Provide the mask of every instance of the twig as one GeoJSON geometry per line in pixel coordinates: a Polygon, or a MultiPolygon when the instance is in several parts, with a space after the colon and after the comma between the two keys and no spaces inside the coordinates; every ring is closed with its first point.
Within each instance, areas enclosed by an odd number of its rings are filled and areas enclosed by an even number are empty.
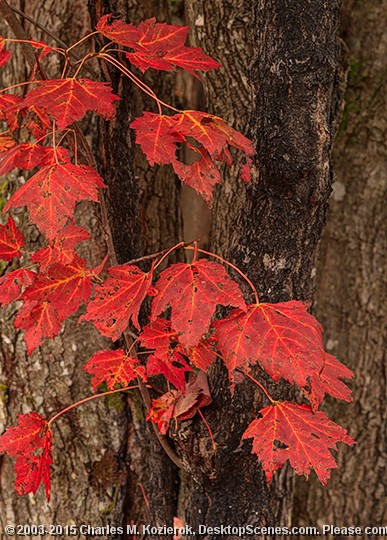
{"type": "MultiPolygon", "coordinates": [[[[12,8],[8,4],[5,0],[0,0],[0,13],[6,21],[17,39],[25,40],[29,40],[29,37],[20,23],[16,17],[12,8]]],[[[24,55],[32,71],[35,69],[36,59],[32,46],[27,43],[20,43],[24,55]]]]}
{"type": "Polygon", "coordinates": [[[52,33],[48,30],[42,25],[25,13],[14,7],[9,6],[11,10],[17,14],[30,22],[36,27],[43,31],[43,32],[49,36],[62,47],[66,50],[68,48],[67,44],[54,34],[52,33]]]}

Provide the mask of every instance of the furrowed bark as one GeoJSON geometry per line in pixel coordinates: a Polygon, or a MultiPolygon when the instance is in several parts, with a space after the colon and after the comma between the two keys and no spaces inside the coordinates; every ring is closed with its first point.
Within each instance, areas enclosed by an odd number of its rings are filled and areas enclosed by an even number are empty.
{"type": "Polygon", "coordinates": [[[335,158],[337,178],[331,200],[331,207],[328,225],[322,240],[318,264],[317,313],[324,326],[327,348],[356,373],[352,384],[354,401],[352,405],[329,402],[327,412],[336,421],[350,428],[351,434],[359,443],[349,451],[342,449],[338,456],[338,467],[327,487],[323,488],[315,481],[301,490],[295,515],[300,523],[333,523],[343,526],[384,526],[387,518],[385,495],[387,487],[385,469],[386,429],[386,360],[385,353],[387,312],[386,308],[387,220],[386,206],[387,176],[386,128],[385,119],[387,89],[386,78],[387,40],[384,21],[384,6],[379,2],[362,3],[346,0],[343,7],[342,35],[348,51],[349,77],[344,112],[336,142],[335,158]]]}

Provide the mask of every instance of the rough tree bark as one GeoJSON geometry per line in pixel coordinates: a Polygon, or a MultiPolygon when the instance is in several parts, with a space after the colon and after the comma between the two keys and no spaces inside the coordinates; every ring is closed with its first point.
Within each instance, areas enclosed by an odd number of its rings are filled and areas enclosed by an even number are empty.
{"type": "Polygon", "coordinates": [[[334,523],[338,525],[381,526],[386,524],[387,512],[385,495],[387,488],[385,462],[387,413],[386,400],[386,323],[387,319],[386,278],[385,270],[387,265],[386,224],[387,159],[385,118],[387,90],[386,80],[387,40],[385,29],[385,5],[377,1],[364,3],[348,0],[344,3],[342,36],[348,48],[350,69],[344,114],[336,143],[335,159],[337,176],[330,206],[330,217],[321,245],[318,267],[317,312],[324,326],[328,350],[339,357],[355,372],[353,406],[330,404],[327,413],[340,423],[350,427],[351,434],[359,443],[350,451],[340,451],[338,458],[338,468],[326,489],[316,482],[301,491],[298,503],[298,518],[301,523],[334,523]]]}
{"type": "MultiPolygon", "coordinates": [[[[12,462],[6,457],[1,457],[0,527],[3,531],[6,524],[52,524],[91,523],[102,526],[108,515],[112,521],[121,520],[125,493],[122,487],[126,477],[124,454],[127,425],[123,401],[119,400],[95,401],[60,419],[54,429],[53,497],[50,503],[46,504],[43,490],[39,490],[36,497],[17,497],[13,488],[12,462]]],[[[2,311],[0,360],[1,370],[1,431],[14,422],[17,414],[35,410],[47,417],[79,399],[92,393],[88,377],[81,367],[96,350],[106,347],[106,343],[90,325],[76,326],[76,319],[70,319],[66,322],[64,330],[55,340],[44,345],[30,357],[27,356],[21,332],[14,329],[12,321],[14,313],[14,308],[2,311]]],[[[83,1],[67,0],[58,3],[52,0],[38,1],[13,1],[11,6],[21,9],[28,8],[28,14],[67,43],[75,42],[90,25],[87,11],[83,1]]],[[[98,238],[102,238],[97,210],[89,204],[78,207],[77,221],[98,238]]],[[[17,47],[10,69],[1,72],[8,75],[1,82],[3,87],[26,78],[25,61],[17,47]]],[[[42,244],[42,238],[33,226],[27,224],[27,214],[21,209],[14,213],[26,236],[27,248],[36,251],[42,244]]],[[[103,242],[94,240],[84,245],[82,254],[94,265],[101,262],[106,250],[103,242]]],[[[19,173],[7,174],[7,190],[1,193],[3,201],[16,187],[19,173]]],[[[20,19],[29,33],[36,39],[50,39],[31,24],[20,19]]],[[[13,37],[7,25],[1,21],[1,34],[13,37]]],[[[50,61],[51,73],[60,75],[59,65],[50,61]]]]}
{"type": "MultiPolygon", "coordinates": [[[[224,70],[207,76],[206,83],[209,110],[239,120],[242,128],[248,126],[256,146],[256,163],[258,171],[251,185],[245,191],[235,180],[235,170],[225,183],[216,202],[212,231],[215,247],[246,272],[255,284],[262,300],[276,301],[311,298],[313,291],[313,278],[316,250],[326,218],[327,202],[332,186],[331,149],[333,134],[332,125],[336,108],[339,64],[338,53],[339,1],[316,0],[304,3],[302,9],[290,2],[255,0],[252,14],[249,10],[250,2],[235,3],[227,0],[213,3],[193,0],[188,2],[189,17],[196,35],[199,30],[200,44],[224,65],[224,70]],[[249,80],[253,94],[249,99],[249,80]],[[229,105],[225,114],[224,102],[229,105]]],[[[289,525],[292,491],[292,482],[284,469],[271,486],[267,486],[255,457],[249,455],[249,446],[239,444],[241,434],[257,408],[262,406],[261,397],[247,384],[237,388],[233,399],[227,391],[227,377],[224,370],[218,366],[211,372],[211,388],[215,401],[206,414],[218,445],[218,453],[213,456],[210,445],[198,442],[198,435],[205,436],[205,429],[197,422],[185,427],[179,443],[185,450],[191,473],[185,477],[184,495],[187,521],[194,526],[203,523],[214,525],[221,523],[289,525]]],[[[289,390],[281,387],[271,390],[284,397],[289,390]]]]}

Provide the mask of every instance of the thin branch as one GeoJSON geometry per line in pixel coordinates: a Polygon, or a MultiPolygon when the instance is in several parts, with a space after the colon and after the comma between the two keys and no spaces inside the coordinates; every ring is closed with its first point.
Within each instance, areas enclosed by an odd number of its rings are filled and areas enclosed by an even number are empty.
{"type": "MultiPolygon", "coordinates": [[[[14,11],[8,4],[5,0],[0,0],[0,14],[6,21],[17,39],[25,40],[29,40],[29,37],[20,23],[16,17],[14,11]]],[[[22,50],[25,57],[32,71],[35,69],[36,59],[32,46],[28,45],[28,43],[21,43],[22,50]]]]}
{"type": "Polygon", "coordinates": [[[38,28],[44,32],[44,33],[50,37],[63,48],[66,49],[68,48],[68,45],[58,37],[45,28],[45,27],[25,13],[14,7],[9,6],[11,10],[31,23],[37,28],[38,28]]]}

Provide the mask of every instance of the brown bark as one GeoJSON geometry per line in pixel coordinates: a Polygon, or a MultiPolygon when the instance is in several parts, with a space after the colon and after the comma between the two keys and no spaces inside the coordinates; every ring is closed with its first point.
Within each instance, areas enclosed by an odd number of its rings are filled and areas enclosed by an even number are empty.
{"type": "Polygon", "coordinates": [[[330,402],[326,408],[331,417],[348,428],[358,443],[354,449],[341,451],[338,456],[338,470],[334,472],[326,489],[314,482],[301,491],[296,512],[301,523],[329,523],[350,526],[385,525],[387,516],[385,460],[387,415],[386,398],[386,276],[385,272],[387,261],[386,231],[387,217],[385,204],[387,183],[386,123],[385,118],[387,89],[386,80],[387,40],[385,30],[385,7],[382,2],[373,1],[365,3],[346,1],[344,5],[342,34],[349,51],[349,77],[345,108],[336,144],[335,159],[337,176],[330,204],[330,217],[321,245],[318,265],[317,312],[324,326],[327,348],[355,372],[353,384],[354,402],[351,406],[330,402]]]}
{"type": "MultiPolygon", "coordinates": [[[[123,400],[102,400],[85,405],[60,419],[54,427],[54,457],[52,499],[48,505],[44,500],[44,491],[40,488],[36,497],[17,497],[13,487],[14,476],[12,470],[13,460],[2,456],[1,467],[0,526],[3,531],[5,524],[49,525],[53,524],[88,523],[102,526],[108,518],[115,522],[122,513],[126,467],[123,457],[125,444],[126,420],[123,400]]],[[[35,410],[48,417],[81,398],[92,393],[89,378],[81,367],[95,351],[104,347],[106,343],[90,325],[77,326],[75,318],[69,319],[58,337],[37,350],[31,357],[27,356],[21,332],[14,329],[12,323],[15,307],[2,311],[1,327],[2,339],[0,351],[1,361],[1,430],[15,422],[17,414],[35,410]]],[[[60,2],[45,0],[27,2],[28,14],[67,43],[78,39],[90,25],[84,3],[72,0],[60,2]]],[[[76,220],[93,234],[98,240],[84,244],[81,253],[93,266],[101,261],[106,249],[101,239],[98,214],[93,206],[85,204],[78,208],[76,220]]],[[[43,244],[34,226],[28,225],[26,213],[22,208],[13,213],[26,235],[27,249],[36,250],[43,244]]],[[[10,69],[2,70],[6,77],[1,81],[6,85],[26,78],[25,61],[17,47],[10,69]]],[[[7,175],[8,187],[1,197],[7,198],[10,191],[14,191],[18,183],[17,178],[25,173],[15,172],[7,175]]],[[[29,23],[25,23],[26,30],[36,39],[51,40],[29,23]]],[[[49,67],[52,76],[60,74],[59,65],[50,60],[49,67]]],[[[12,37],[8,27],[2,23],[1,33],[12,37]]],[[[23,10],[25,2],[12,2],[12,6],[23,10]]]]}
{"type": "MultiPolygon", "coordinates": [[[[220,112],[230,120],[236,117],[243,132],[249,125],[256,147],[256,162],[258,173],[247,190],[235,181],[235,168],[227,178],[215,205],[213,235],[215,247],[249,275],[256,286],[262,300],[278,301],[310,298],[313,290],[312,276],[317,246],[325,220],[332,179],[330,154],[333,134],[332,125],[337,99],[339,1],[310,1],[300,9],[276,0],[253,2],[253,14],[249,10],[250,2],[235,3],[230,1],[211,3],[192,0],[188,5],[191,23],[194,29],[203,27],[200,44],[223,64],[223,71],[205,76],[205,85],[210,97],[208,104],[211,112],[220,112]],[[246,43],[253,43],[253,51],[246,50],[246,43]]],[[[218,445],[218,451],[214,456],[208,441],[199,443],[199,436],[206,437],[204,427],[197,421],[185,427],[179,441],[190,467],[190,474],[185,477],[184,493],[187,522],[195,526],[200,523],[211,525],[222,523],[264,525],[289,525],[292,497],[292,481],[285,468],[268,487],[256,459],[249,454],[249,444],[240,445],[240,436],[262,403],[249,384],[239,385],[232,399],[227,389],[227,378],[223,368],[216,366],[211,373],[211,389],[215,400],[206,415],[218,445]]],[[[277,387],[269,383],[276,396],[285,398],[290,391],[282,385],[277,387]]],[[[205,538],[216,538],[209,533],[205,538]]]]}

